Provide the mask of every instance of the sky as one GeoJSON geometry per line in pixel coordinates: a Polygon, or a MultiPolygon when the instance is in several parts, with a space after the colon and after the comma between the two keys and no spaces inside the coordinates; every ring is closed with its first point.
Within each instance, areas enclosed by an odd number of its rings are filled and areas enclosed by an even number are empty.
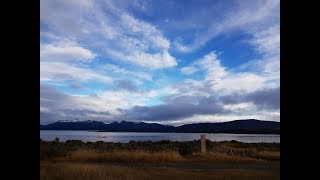
{"type": "Polygon", "coordinates": [[[125,121],[158,123],[172,125],[206,122],[221,122],[242,119],[254,119],[280,121],[280,2],[275,0],[113,0],[40,0],[40,124],[47,124],[61,120],[94,120],[109,123],[115,121],[125,121]]]}

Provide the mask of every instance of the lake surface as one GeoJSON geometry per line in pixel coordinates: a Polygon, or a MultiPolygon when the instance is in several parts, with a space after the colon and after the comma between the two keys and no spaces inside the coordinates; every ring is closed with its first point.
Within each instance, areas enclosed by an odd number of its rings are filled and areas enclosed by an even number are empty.
{"type": "MultiPolygon", "coordinates": [[[[40,130],[40,139],[47,141],[51,141],[58,137],[60,141],[73,140],[80,140],[86,142],[94,142],[98,141],[113,142],[118,142],[125,143],[131,141],[159,141],[163,140],[178,141],[191,141],[199,139],[201,133],[163,133],[125,132],[105,132],[83,131],[55,130],[40,130]],[[102,135],[105,138],[101,138],[102,135]]],[[[280,142],[280,135],[266,134],[236,134],[210,133],[206,133],[206,139],[210,139],[212,141],[229,141],[234,140],[242,142],[252,143],[265,142],[265,143],[280,142]]]]}

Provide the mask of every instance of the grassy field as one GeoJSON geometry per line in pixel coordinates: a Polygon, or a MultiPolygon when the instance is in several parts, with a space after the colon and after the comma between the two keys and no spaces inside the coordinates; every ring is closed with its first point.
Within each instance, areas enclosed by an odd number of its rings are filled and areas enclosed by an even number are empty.
{"type": "Polygon", "coordinates": [[[99,164],[77,163],[53,163],[47,164],[45,163],[41,165],[40,175],[40,179],[45,180],[69,180],[73,179],[78,180],[92,180],[90,179],[99,180],[103,180],[107,179],[112,180],[131,180],[135,179],[140,180],[148,180],[152,179],[156,180],[160,180],[164,179],[169,180],[177,179],[186,180],[190,179],[191,180],[201,179],[206,180],[213,180],[211,179],[222,180],[275,180],[280,179],[279,174],[275,172],[262,170],[229,169],[195,169],[189,169],[170,167],[129,167],[110,165],[99,164]]]}
{"type": "Polygon", "coordinates": [[[200,141],[180,142],[163,141],[155,142],[106,143],[102,142],[90,143],[86,143],[79,141],[57,142],[50,142],[40,141],[40,179],[45,180],[72,180],[107,179],[114,180],[118,179],[129,180],[140,179],[144,180],[149,179],[187,179],[248,180],[255,180],[280,179],[280,143],[242,143],[233,141],[231,142],[207,142],[207,154],[200,154],[200,141]],[[161,148],[157,148],[160,144],[161,148]]]}
{"type": "Polygon", "coordinates": [[[184,160],[184,158],[178,153],[173,151],[161,152],[154,152],[136,151],[132,152],[128,151],[112,152],[98,152],[90,150],[79,150],[72,153],[71,154],[67,159],[73,162],[126,162],[130,163],[143,162],[151,163],[164,162],[180,162],[184,160]]]}

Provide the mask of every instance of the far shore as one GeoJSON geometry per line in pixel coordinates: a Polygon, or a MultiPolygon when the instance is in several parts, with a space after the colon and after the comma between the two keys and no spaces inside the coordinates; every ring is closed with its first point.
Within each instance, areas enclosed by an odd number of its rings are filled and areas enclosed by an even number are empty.
{"type": "Polygon", "coordinates": [[[206,134],[258,134],[275,135],[280,135],[280,132],[271,133],[252,133],[250,132],[246,133],[228,132],[170,132],[152,131],[112,131],[94,130],[73,130],[65,129],[67,130],[61,129],[52,129],[48,130],[39,130],[42,131],[78,131],[95,132],[108,132],[115,133],[113,132],[125,133],[181,133],[192,134],[196,133],[197,134],[201,133],[206,134]]]}

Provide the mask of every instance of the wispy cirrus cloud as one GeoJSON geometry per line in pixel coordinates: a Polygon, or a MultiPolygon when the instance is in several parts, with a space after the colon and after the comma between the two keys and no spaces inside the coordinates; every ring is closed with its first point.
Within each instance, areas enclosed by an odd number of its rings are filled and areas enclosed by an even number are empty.
{"type": "Polygon", "coordinates": [[[59,62],[41,62],[40,65],[40,80],[43,82],[50,82],[50,81],[54,82],[73,81],[77,81],[81,82],[92,81],[98,81],[100,82],[111,83],[114,79],[106,75],[100,74],[97,73],[91,70],[81,67],[79,67],[65,63],[59,62]]]}
{"type": "MultiPolygon", "coordinates": [[[[212,15],[212,18],[206,21],[207,24],[199,24],[195,27],[197,27],[197,32],[189,43],[184,42],[183,38],[179,37],[173,43],[176,49],[183,52],[192,52],[198,49],[203,46],[208,42],[212,40],[220,35],[224,35],[239,30],[246,31],[250,34],[251,29],[260,26],[260,28],[271,23],[275,22],[279,22],[279,15],[278,15],[280,0],[269,0],[267,1],[236,1],[232,3],[232,6],[227,7],[228,9],[220,19],[215,18],[215,14],[221,10],[214,7],[212,9],[204,7],[201,7],[204,14],[208,16],[212,15]],[[252,11],[253,8],[256,11],[252,11]]],[[[189,24],[193,23],[198,24],[195,20],[196,18],[191,17],[182,24],[189,24]],[[191,20],[191,22],[187,21],[191,20]]],[[[198,17],[198,11],[193,11],[192,16],[198,17]]],[[[187,27],[189,26],[183,26],[180,28],[187,27]]],[[[198,23],[202,22],[198,20],[198,23]]]]}
{"type": "Polygon", "coordinates": [[[64,36],[74,37],[82,41],[86,41],[88,46],[92,49],[99,49],[98,54],[108,56],[115,60],[120,60],[129,63],[148,68],[157,69],[172,67],[178,64],[175,59],[169,52],[170,41],[164,37],[161,31],[151,24],[135,18],[126,12],[122,11],[112,4],[112,1],[103,2],[83,1],[65,1],[60,0],[56,1],[41,1],[41,16],[40,21],[50,29],[64,36]]]}
{"type": "Polygon", "coordinates": [[[73,41],[69,40],[65,40],[56,43],[46,44],[40,44],[40,57],[41,61],[86,61],[91,60],[95,58],[95,54],[88,49],[85,48],[81,46],[77,43],[73,41]]]}
{"type": "Polygon", "coordinates": [[[220,91],[226,93],[232,93],[236,91],[241,91],[245,92],[254,91],[266,87],[270,86],[269,81],[271,77],[267,75],[253,72],[241,71],[235,71],[229,70],[221,64],[221,60],[218,57],[217,52],[212,52],[208,54],[197,60],[189,66],[183,67],[184,68],[193,68],[204,72],[204,79],[198,82],[205,84],[211,88],[216,91],[220,91]]]}
{"type": "Polygon", "coordinates": [[[264,30],[251,32],[254,34],[252,39],[250,39],[249,43],[256,51],[263,56],[259,59],[251,60],[241,65],[238,69],[245,71],[252,71],[259,72],[269,77],[270,81],[274,81],[276,85],[279,84],[280,78],[280,25],[274,25],[264,30]]]}
{"type": "Polygon", "coordinates": [[[148,72],[136,71],[134,71],[119,67],[119,66],[111,64],[104,64],[104,65],[99,67],[102,71],[106,71],[110,72],[115,73],[117,77],[124,78],[129,78],[140,79],[149,81],[152,80],[152,74],[148,72]]]}
{"type": "Polygon", "coordinates": [[[253,34],[253,38],[250,42],[259,52],[267,56],[279,55],[280,53],[280,27],[279,25],[275,25],[261,31],[252,32],[253,34]]]}
{"type": "Polygon", "coordinates": [[[199,69],[193,66],[189,66],[187,67],[182,67],[180,70],[180,72],[186,75],[191,75],[197,72],[198,70],[199,69]]]}

